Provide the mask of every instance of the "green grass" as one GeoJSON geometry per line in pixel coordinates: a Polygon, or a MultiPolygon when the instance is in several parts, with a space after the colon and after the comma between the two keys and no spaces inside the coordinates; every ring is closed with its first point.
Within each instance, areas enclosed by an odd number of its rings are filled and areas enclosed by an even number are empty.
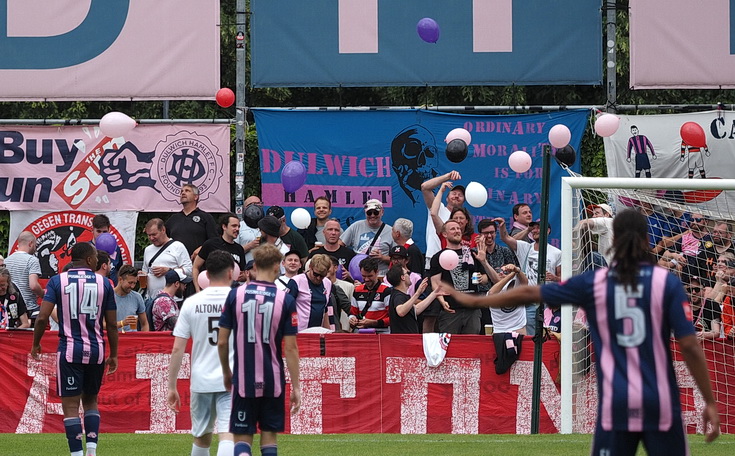
{"type": "MultiPolygon", "coordinates": [[[[591,435],[567,435],[549,434],[529,436],[525,435],[453,435],[439,434],[417,435],[382,434],[335,434],[331,435],[279,435],[279,453],[291,456],[310,455],[331,456],[364,456],[373,454],[382,456],[445,455],[487,455],[496,454],[506,456],[565,456],[589,454],[591,435]]],[[[189,455],[191,447],[191,437],[187,435],[103,434],[98,451],[99,456],[147,456],[174,456],[189,455]]],[[[19,435],[11,434],[0,434],[0,454],[7,456],[35,456],[41,454],[68,455],[65,437],[61,434],[19,435]]],[[[702,436],[689,436],[692,455],[698,456],[735,454],[735,435],[722,436],[712,444],[705,444],[702,436]]],[[[641,448],[638,454],[645,454],[641,448]]]]}

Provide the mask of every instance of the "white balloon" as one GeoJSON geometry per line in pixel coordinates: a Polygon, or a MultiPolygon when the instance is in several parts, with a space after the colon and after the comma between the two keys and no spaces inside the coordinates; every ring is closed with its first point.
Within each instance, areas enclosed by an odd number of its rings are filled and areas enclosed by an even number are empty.
{"type": "Polygon", "coordinates": [[[115,138],[123,136],[131,131],[136,125],[136,121],[125,114],[120,112],[111,112],[106,114],[101,118],[99,126],[102,133],[108,137],[115,138]]]}
{"type": "Polygon", "coordinates": [[[488,197],[487,189],[481,184],[473,181],[468,184],[465,189],[465,198],[468,204],[474,207],[478,208],[483,206],[486,204],[488,197]]]}
{"type": "Polygon", "coordinates": [[[311,215],[306,209],[302,208],[297,208],[292,212],[291,217],[291,221],[294,226],[299,229],[307,229],[311,222],[311,215]]]}

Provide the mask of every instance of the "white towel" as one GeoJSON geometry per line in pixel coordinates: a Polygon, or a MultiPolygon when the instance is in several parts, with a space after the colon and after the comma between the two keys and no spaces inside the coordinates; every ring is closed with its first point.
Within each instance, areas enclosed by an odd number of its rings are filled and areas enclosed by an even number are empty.
{"type": "Polygon", "coordinates": [[[451,333],[423,333],[423,348],[427,363],[431,367],[437,367],[443,362],[451,337],[451,333]]]}

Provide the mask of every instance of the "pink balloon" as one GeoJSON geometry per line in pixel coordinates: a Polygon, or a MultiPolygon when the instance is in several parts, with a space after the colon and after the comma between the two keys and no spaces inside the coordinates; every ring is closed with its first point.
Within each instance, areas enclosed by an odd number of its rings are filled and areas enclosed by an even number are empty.
{"type": "Polygon", "coordinates": [[[118,112],[111,112],[106,114],[101,118],[99,126],[101,132],[107,137],[116,138],[124,135],[128,133],[137,125],[135,121],[124,113],[118,112]]]}
{"type": "Polygon", "coordinates": [[[455,139],[460,139],[465,142],[468,146],[471,142],[471,135],[466,129],[462,128],[455,128],[448,133],[445,139],[445,143],[449,143],[455,139]]]}
{"type": "Polygon", "coordinates": [[[456,252],[452,250],[444,250],[439,257],[439,262],[442,268],[448,271],[452,270],[458,266],[459,262],[459,258],[456,252]]]}
{"type": "Polygon", "coordinates": [[[206,271],[201,271],[198,276],[197,281],[201,290],[206,288],[210,285],[210,281],[206,273],[206,271]]]}
{"type": "Polygon", "coordinates": [[[568,145],[571,139],[571,133],[568,127],[562,124],[554,125],[549,132],[549,140],[552,146],[558,149],[560,149],[568,145]]]}
{"type": "Polygon", "coordinates": [[[237,280],[241,272],[240,268],[237,262],[234,263],[234,268],[232,274],[232,280],[237,280]]]}
{"type": "Polygon", "coordinates": [[[509,157],[508,162],[509,166],[514,172],[519,173],[524,173],[529,170],[532,164],[532,159],[526,151],[522,150],[519,150],[512,153],[509,157]]]}
{"type": "Polygon", "coordinates": [[[594,129],[597,135],[604,137],[608,137],[612,135],[617,131],[619,127],[620,121],[619,117],[615,115],[606,113],[599,116],[596,120],[594,124],[594,129]]]}

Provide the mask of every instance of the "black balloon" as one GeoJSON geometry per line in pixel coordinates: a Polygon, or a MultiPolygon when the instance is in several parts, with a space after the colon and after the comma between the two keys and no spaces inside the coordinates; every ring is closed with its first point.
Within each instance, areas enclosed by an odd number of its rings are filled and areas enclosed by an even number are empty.
{"type": "Polygon", "coordinates": [[[454,163],[458,163],[464,160],[467,156],[468,150],[468,146],[463,140],[459,139],[454,139],[447,144],[446,151],[446,155],[449,160],[454,163]]]}
{"type": "Polygon", "coordinates": [[[262,206],[257,204],[251,203],[244,209],[243,214],[243,219],[248,227],[253,228],[258,228],[258,221],[264,217],[264,212],[262,206]]]}
{"type": "Polygon", "coordinates": [[[570,167],[575,163],[576,159],[576,151],[570,144],[564,147],[556,150],[555,156],[558,161],[568,167],[570,167]]]}

